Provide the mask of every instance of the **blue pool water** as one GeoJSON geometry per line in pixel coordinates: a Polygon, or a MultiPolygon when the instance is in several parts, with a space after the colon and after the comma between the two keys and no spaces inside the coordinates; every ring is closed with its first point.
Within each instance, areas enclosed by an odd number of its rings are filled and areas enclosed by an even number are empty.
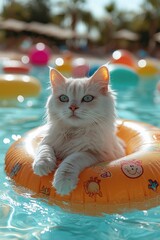
{"type": "MultiPolygon", "coordinates": [[[[131,240],[140,239],[151,240],[160,239],[160,206],[149,210],[141,211],[136,211],[128,213],[109,215],[105,214],[101,217],[93,217],[63,212],[58,206],[51,206],[41,200],[32,198],[25,191],[19,195],[14,189],[14,185],[6,176],[4,169],[4,159],[6,151],[18,136],[23,134],[27,131],[42,124],[45,112],[44,107],[49,92],[48,87],[49,86],[48,71],[47,67],[41,68],[33,68],[31,74],[39,79],[43,87],[43,91],[39,97],[32,99],[25,99],[23,103],[7,102],[1,102],[0,107],[0,196],[0,240],[18,240],[22,239],[31,240],[105,240],[131,240]]],[[[117,107],[119,117],[147,122],[160,127],[160,103],[159,99],[155,97],[154,91],[157,80],[148,79],[139,82],[137,86],[129,86],[125,87],[122,82],[117,91],[117,107]]]]}

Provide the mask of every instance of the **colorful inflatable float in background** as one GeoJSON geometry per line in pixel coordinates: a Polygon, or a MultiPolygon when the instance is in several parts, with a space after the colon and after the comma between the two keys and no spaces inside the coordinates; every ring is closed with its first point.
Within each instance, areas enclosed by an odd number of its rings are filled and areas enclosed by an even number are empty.
{"type": "Polygon", "coordinates": [[[140,80],[140,78],[136,71],[135,70],[131,68],[126,65],[120,64],[109,64],[108,67],[110,74],[110,81],[113,89],[115,90],[119,89],[118,90],[122,89],[124,90],[129,87],[136,87],[138,84],[140,80]]]}
{"type": "Polygon", "coordinates": [[[158,62],[154,59],[147,57],[141,59],[135,58],[137,57],[130,52],[126,50],[120,49],[115,51],[114,51],[112,55],[109,60],[110,63],[114,65],[119,64],[130,67],[133,70],[138,74],[141,79],[144,77],[144,79],[148,77],[152,77],[158,74],[159,72],[158,66],[158,62]]]}
{"type": "Polygon", "coordinates": [[[26,97],[31,97],[39,95],[41,90],[41,85],[37,78],[28,75],[18,74],[1,74],[0,77],[0,99],[4,99],[8,100],[11,99],[16,98],[21,95],[21,96],[26,97]]]}
{"type": "Polygon", "coordinates": [[[142,77],[152,77],[158,74],[159,72],[156,62],[151,59],[147,59],[147,58],[145,59],[141,59],[137,61],[137,73],[142,77]]]}
{"type": "Polygon", "coordinates": [[[32,67],[28,64],[24,64],[22,61],[18,60],[20,61],[16,60],[6,60],[8,61],[4,61],[3,66],[2,68],[5,73],[9,73],[13,74],[11,73],[18,74],[28,74],[30,72],[31,68],[32,67]]]}
{"type": "Polygon", "coordinates": [[[83,58],[77,58],[73,60],[72,65],[72,77],[77,78],[79,78],[87,76],[89,71],[90,67],[86,60],[83,58]]]}
{"type": "Polygon", "coordinates": [[[111,57],[110,59],[110,63],[115,64],[123,64],[134,69],[136,69],[136,59],[134,55],[130,52],[126,50],[122,49],[119,49],[113,52],[111,57]]]}
{"type": "Polygon", "coordinates": [[[38,43],[31,48],[28,52],[29,62],[34,65],[41,66],[47,65],[50,59],[51,55],[51,51],[49,47],[43,43],[40,42],[38,43]]]}
{"type": "MultiPolygon", "coordinates": [[[[112,55],[106,59],[106,64],[108,61],[108,68],[110,68],[110,72],[112,76],[113,77],[111,77],[113,84],[115,80],[117,82],[124,81],[123,86],[125,86],[125,82],[128,86],[130,81],[130,83],[131,83],[143,80],[152,79],[150,78],[156,79],[158,74],[159,74],[158,63],[154,60],[150,58],[140,59],[136,58],[132,53],[126,50],[120,49],[115,51],[114,51],[112,55]]],[[[102,64],[95,63],[91,63],[84,58],[80,57],[74,58],[72,54],[65,56],[65,54],[62,54],[62,56],[55,59],[55,62],[50,64],[67,77],[74,77],[76,78],[88,76],[89,77],[93,75],[94,73],[102,64]]]]}

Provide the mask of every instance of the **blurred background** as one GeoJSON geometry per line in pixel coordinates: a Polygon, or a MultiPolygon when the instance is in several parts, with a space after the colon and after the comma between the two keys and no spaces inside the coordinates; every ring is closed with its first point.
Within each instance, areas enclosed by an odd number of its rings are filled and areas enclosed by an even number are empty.
{"type": "Polygon", "coordinates": [[[145,57],[146,55],[159,58],[160,54],[160,0],[136,0],[132,1],[124,0],[101,0],[97,1],[89,0],[5,0],[0,0],[0,51],[13,50],[24,52],[33,44],[38,42],[42,42],[48,45],[52,49],[55,54],[66,49],[79,53],[88,54],[99,56],[105,56],[117,49],[126,49],[133,52],[138,57],[145,57]]]}

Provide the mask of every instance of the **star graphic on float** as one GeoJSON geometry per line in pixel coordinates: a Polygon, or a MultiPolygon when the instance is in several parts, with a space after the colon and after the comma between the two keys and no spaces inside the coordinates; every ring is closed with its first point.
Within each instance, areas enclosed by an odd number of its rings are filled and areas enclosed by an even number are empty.
{"type": "Polygon", "coordinates": [[[149,181],[148,188],[154,190],[152,191],[156,191],[158,186],[159,186],[159,184],[155,179],[154,181],[151,179],[147,180],[149,181]]]}

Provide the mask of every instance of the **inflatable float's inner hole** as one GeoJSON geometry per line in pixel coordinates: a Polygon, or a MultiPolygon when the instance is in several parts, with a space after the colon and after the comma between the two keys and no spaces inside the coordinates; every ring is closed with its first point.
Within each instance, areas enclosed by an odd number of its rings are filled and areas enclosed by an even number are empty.
{"type": "Polygon", "coordinates": [[[145,129],[144,126],[143,126],[139,124],[127,121],[127,122],[119,120],[117,122],[117,136],[124,141],[125,145],[125,149],[126,155],[133,153],[139,149],[141,145],[145,143],[144,140],[146,135],[147,139],[149,136],[147,136],[147,132],[145,133],[144,134],[145,129]],[[143,135],[142,133],[143,131],[143,135]]]}

